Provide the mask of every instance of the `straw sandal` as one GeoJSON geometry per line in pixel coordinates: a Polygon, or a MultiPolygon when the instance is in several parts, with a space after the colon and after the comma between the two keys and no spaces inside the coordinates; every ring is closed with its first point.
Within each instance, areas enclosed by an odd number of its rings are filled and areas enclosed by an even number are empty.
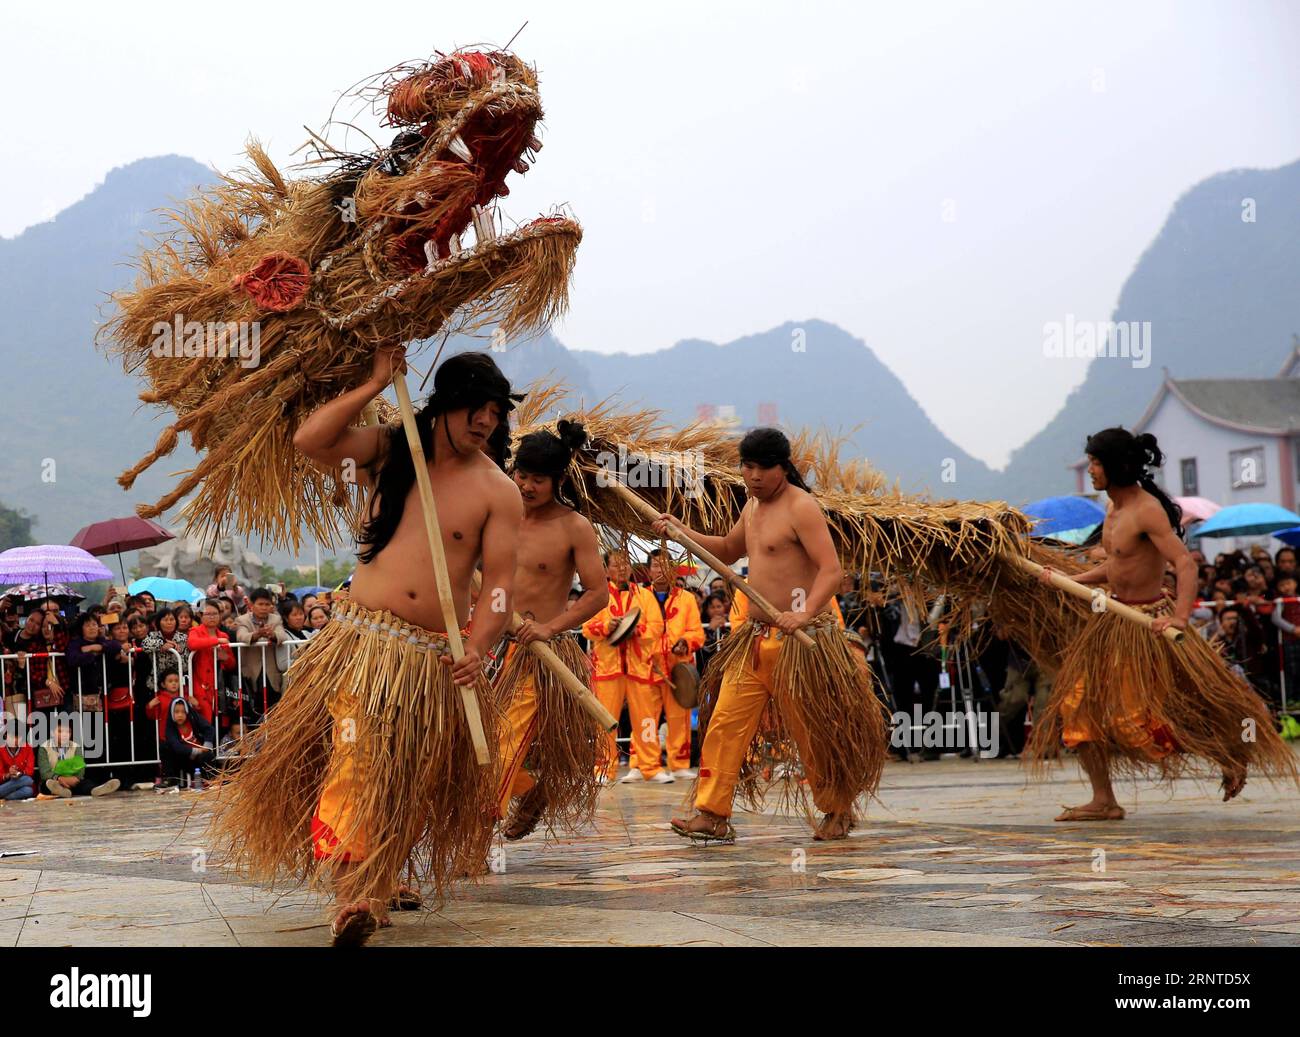
{"type": "Polygon", "coordinates": [[[677,834],[687,838],[694,842],[734,844],[736,837],[735,830],[729,819],[708,813],[700,810],[694,817],[685,822],[675,818],[670,822],[672,830],[677,834]],[[704,830],[692,829],[689,825],[697,818],[712,819],[712,828],[704,830]]]}
{"type": "Polygon", "coordinates": [[[813,837],[815,841],[828,841],[846,839],[854,826],[852,815],[846,811],[842,813],[829,813],[823,816],[822,820],[814,832],[813,837]]]}
{"type": "Polygon", "coordinates": [[[1239,771],[1231,773],[1225,772],[1220,787],[1224,792],[1223,802],[1226,802],[1238,796],[1247,784],[1247,771],[1243,768],[1239,771]]]}
{"type": "Polygon", "coordinates": [[[1064,812],[1053,820],[1058,821],[1100,821],[1123,820],[1126,815],[1124,809],[1118,805],[1113,805],[1105,807],[1091,807],[1086,805],[1077,807],[1064,807],[1064,812]]]}
{"type": "Polygon", "coordinates": [[[540,786],[535,785],[518,802],[502,834],[506,840],[513,841],[521,839],[532,833],[539,824],[546,805],[546,797],[540,786]]]}
{"type": "Polygon", "coordinates": [[[423,904],[422,894],[406,885],[401,885],[389,901],[389,910],[406,911],[419,910],[423,904]]]}
{"type": "Polygon", "coordinates": [[[345,918],[341,925],[337,917],[331,925],[332,947],[360,947],[378,929],[378,921],[371,912],[367,903],[359,902],[360,909],[354,911],[345,918]]]}

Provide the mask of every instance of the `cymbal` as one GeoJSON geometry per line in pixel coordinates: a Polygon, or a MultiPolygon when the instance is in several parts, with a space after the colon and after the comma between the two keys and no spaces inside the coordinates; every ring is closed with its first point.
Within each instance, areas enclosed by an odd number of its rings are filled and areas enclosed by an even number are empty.
{"type": "Polygon", "coordinates": [[[636,629],[641,617],[641,610],[637,607],[633,607],[622,616],[614,629],[606,638],[606,643],[612,646],[616,646],[624,640],[636,629]]]}

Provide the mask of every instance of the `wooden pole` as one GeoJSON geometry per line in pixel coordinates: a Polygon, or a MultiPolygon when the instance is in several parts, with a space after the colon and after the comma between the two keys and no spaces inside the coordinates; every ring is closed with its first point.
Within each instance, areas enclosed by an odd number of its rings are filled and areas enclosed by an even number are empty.
{"type": "MultiPolygon", "coordinates": [[[[414,410],[403,370],[394,373],[393,383],[396,390],[402,422],[410,450],[421,500],[425,526],[432,557],[439,599],[453,660],[458,661],[465,655],[459,626],[428,469],[415,420],[414,410]]],[[[487,766],[491,759],[474,685],[458,685],[478,763],[487,766]]]]}
{"type": "MultiPolygon", "coordinates": [[[[732,571],[731,567],[706,550],[692,538],[684,526],[673,518],[670,527],[672,539],[706,562],[735,589],[742,593],[763,612],[773,619],[780,614],[780,610],[751,588],[744,579],[732,571]]],[[[649,520],[653,521],[659,519],[660,513],[647,502],[617,481],[611,481],[609,485],[631,506],[649,520]]],[[[811,648],[816,644],[805,630],[799,628],[794,635],[800,642],[811,648]]]]}
{"type": "MultiPolygon", "coordinates": [[[[568,667],[553,649],[543,641],[533,641],[526,646],[555,674],[568,692],[573,695],[604,731],[614,730],[619,722],[605,708],[596,697],[568,667]]],[[[509,633],[514,634],[524,621],[518,612],[512,612],[508,627],[509,633]]],[[[473,578],[476,590],[481,588],[481,576],[475,571],[473,578]]]]}
{"type": "MultiPolygon", "coordinates": [[[[1105,611],[1112,612],[1128,620],[1150,628],[1156,618],[1111,597],[1096,589],[1088,587],[1054,570],[1050,578],[1053,587],[1078,598],[1092,602],[1100,598],[1105,602],[1105,611]]],[[[1026,558],[1009,552],[1004,552],[1002,556],[1028,574],[1038,577],[1045,567],[1026,558]]],[[[1181,643],[1185,632],[1169,625],[1161,634],[1173,643],[1181,643]]]]}

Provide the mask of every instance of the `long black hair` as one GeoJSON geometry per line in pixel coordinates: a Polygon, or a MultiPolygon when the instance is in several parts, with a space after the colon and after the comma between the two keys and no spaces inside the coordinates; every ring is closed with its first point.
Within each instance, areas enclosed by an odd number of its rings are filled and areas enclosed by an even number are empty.
{"type": "Polygon", "coordinates": [[[792,462],[792,453],[789,440],[780,430],[773,428],[755,428],[746,434],[741,441],[739,448],[741,462],[750,462],[764,468],[779,466],[783,468],[789,483],[807,492],[811,492],[792,462]]]}
{"type": "MultiPolygon", "coordinates": [[[[502,408],[502,419],[490,438],[485,451],[504,470],[510,453],[508,415],[522,395],[512,394],[510,382],[486,352],[470,351],[448,358],[438,369],[434,378],[434,390],[414,417],[425,459],[434,459],[434,426],[438,416],[464,409],[474,412],[491,403],[497,403],[502,408]]],[[[408,494],[415,481],[415,469],[404,431],[395,427],[388,430],[387,454],[376,479],[377,511],[365,521],[358,537],[358,559],[369,564],[388,545],[400,522],[408,494]]]]}
{"type": "Polygon", "coordinates": [[[553,496],[561,503],[571,508],[576,508],[576,495],[573,490],[570,467],[575,452],[587,442],[588,436],[581,423],[563,419],[557,422],[557,431],[553,433],[545,429],[530,433],[522,438],[515,454],[514,469],[526,474],[551,477],[553,483],[553,496]]]}
{"type": "Polygon", "coordinates": [[[1181,538],[1184,533],[1181,508],[1155,482],[1149,470],[1163,466],[1165,456],[1159,447],[1155,436],[1149,433],[1137,435],[1122,427],[1111,427],[1088,437],[1084,452],[1099,462],[1110,484],[1120,487],[1139,485],[1159,501],[1167,516],[1171,526],[1181,538]]]}

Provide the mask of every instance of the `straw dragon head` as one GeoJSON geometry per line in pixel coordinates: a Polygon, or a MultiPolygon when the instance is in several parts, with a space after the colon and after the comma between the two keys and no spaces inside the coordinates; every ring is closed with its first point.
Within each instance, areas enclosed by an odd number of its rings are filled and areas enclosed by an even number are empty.
{"type": "Polygon", "coordinates": [[[327,173],[287,181],[255,143],[248,148],[254,168],[228,177],[175,212],[170,233],[141,256],[136,286],[113,297],[117,310],[102,332],[114,351],[149,383],[140,399],[172,408],[178,419],[161,434],[154,450],[118,479],[125,489],[187,431],[201,461],[156,504],[137,506],[139,515],[155,517],[192,492],[185,511],[190,529],[211,536],[229,529],[277,544],[298,544],[304,535],[334,544],[339,526],[354,519],[358,501],[343,472],[321,472],[292,451],[292,432],[315,407],[366,380],[376,348],[493,324],[499,341],[544,327],[564,310],[581,228],[565,215],[546,216],[501,232],[494,209],[511,173],[525,174],[541,145],[535,133],[542,114],[535,72],[510,52],[460,51],[390,73],[369,93],[396,134],[388,146],[365,154],[321,153],[327,173]]]}

